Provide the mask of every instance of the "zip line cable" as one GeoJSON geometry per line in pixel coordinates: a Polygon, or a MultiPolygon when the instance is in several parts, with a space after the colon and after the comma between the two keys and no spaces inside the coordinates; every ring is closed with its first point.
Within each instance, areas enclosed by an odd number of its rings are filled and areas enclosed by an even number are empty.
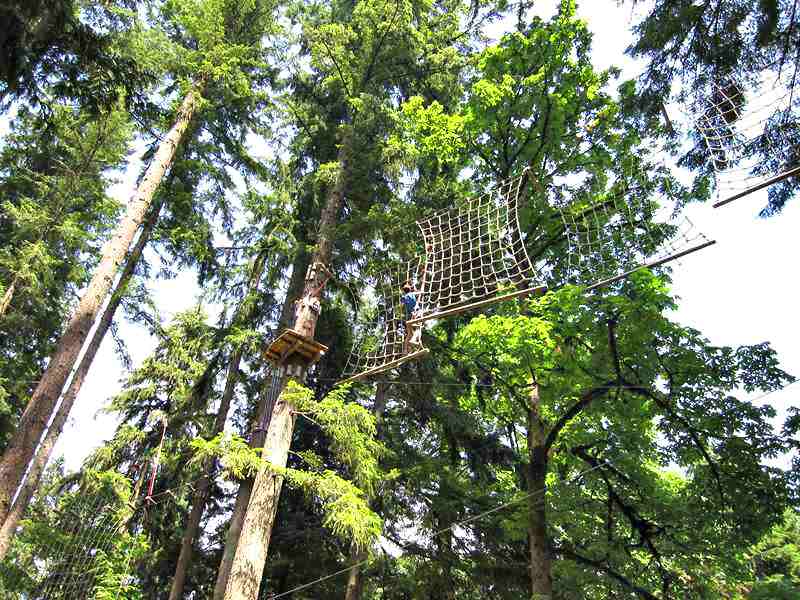
{"type": "MultiPolygon", "coordinates": [[[[176,493],[181,489],[193,491],[197,483],[204,479],[215,479],[215,475],[205,474],[191,481],[185,482],[173,488],[154,493],[152,488],[154,481],[152,472],[148,478],[149,484],[141,505],[134,512],[144,515],[150,510],[155,510],[155,506],[163,503],[165,496],[171,496],[173,500],[177,498],[176,493]]],[[[523,502],[541,494],[543,499],[547,490],[543,488],[527,493],[470,517],[457,521],[446,527],[432,532],[431,537],[435,538],[447,532],[476,521],[514,505],[523,502]]],[[[311,587],[348,572],[352,569],[367,564],[370,559],[365,559],[312,581],[276,595],[269,596],[274,600],[311,587]]],[[[94,542],[87,545],[81,542],[78,548],[69,548],[71,564],[81,560],[86,560],[91,551],[99,542],[94,542]]],[[[602,463],[586,469],[563,481],[556,483],[552,488],[572,484],[585,475],[603,467],[602,463]]],[[[751,402],[755,402],[789,387],[800,381],[795,380],[780,388],[766,392],[752,399],[751,402]]],[[[114,527],[104,525],[102,547],[106,544],[114,527]]],[[[108,519],[112,515],[103,515],[108,508],[103,508],[94,511],[99,519],[108,519]]],[[[59,554],[60,558],[56,557],[56,561],[66,559],[68,550],[64,546],[59,554]]],[[[55,585],[55,580],[45,580],[42,585],[55,585]]],[[[635,386],[603,386],[611,388],[635,386]]],[[[77,569],[71,569],[70,573],[78,573],[77,569]]],[[[64,573],[53,575],[59,577],[64,573]]]]}
{"type": "MultiPolygon", "coordinates": [[[[426,386],[449,387],[458,387],[469,388],[473,387],[484,388],[496,388],[501,387],[494,384],[472,383],[435,382],[433,381],[413,382],[397,380],[370,380],[370,384],[379,384],[405,386],[426,386]]],[[[783,390],[800,381],[800,378],[795,380],[778,389],[768,391],[756,397],[745,401],[753,402],[757,401],[764,397],[783,390]]],[[[595,389],[639,389],[643,385],[630,385],[625,384],[621,385],[599,386],[595,389]]],[[[316,381],[325,382],[337,382],[342,380],[339,378],[317,378],[316,381]]]]}
{"type": "MultiPolygon", "coordinates": [[[[522,502],[532,498],[537,495],[546,493],[547,488],[542,488],[525,494],[517,498],[501,504],[483,512],[468,518],[453,523],[449,526],[433,532],[430,537],[435,538],[458,527],[471,523],[491,514],[498,512],[508,507],[522,502]]],[[[348,572],[352,569],[368,563],[370,559],[365,559],[347,567],[291,589],[290,590],[269,596],[270,600],[276,600],[302,590],[312,587],[317,584],[348,572]]],[[[562,486],[574,484],[581,477],[604,466],[605,465],[601,463],[578,473],[572,477],[558,484],[562,486]]]]}
{"type": "Polygon", "coordinates": [[[795,384],[800,382],[800,379],[795,379],[795,380],[779,388],[764,393],[747,401],[753,403],[758,401],[769,395],[782,391],[795,384]]]}

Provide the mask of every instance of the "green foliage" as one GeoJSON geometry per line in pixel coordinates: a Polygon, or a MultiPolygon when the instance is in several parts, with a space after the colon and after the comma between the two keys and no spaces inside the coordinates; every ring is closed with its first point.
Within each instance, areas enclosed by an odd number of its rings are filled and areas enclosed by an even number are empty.
{"type": "Polygon", "coordinates": [[[148,553],[148,544],[141,534],[133,533],[130,524],[134,511],[130,481],[116,472],[90,470],[76,476],[63,476],[56,467],[48,472],[47,483],[28,509],[20,534],[14,538],[9,557],[0,566],[1,598],[19,598],[47,589],[52,593],[81,593],[82,597],[104,600],[115,598],[138,599],[143,597],[131,577],[133,566],[148,553]]]}
{"type": "Polygon", "coordinates": [[[124,39],[135,26],[135,2],[128,0],[96,2],[91,0],[7,0],[0,8],[0,19],[4,24],[4,51],[0,60],[0,102],[6,105],[9,99],[22,99],[35,106],[39,104],[48,105],[52,96],[77,104],[95,113],[111,108],[122,95],[130,100],[139,97],[151,81],[148,72],[125,51],[124,39]]]}
{"type": "Polygon", "coordinates": [[[236,2],[229,0],[168,0],[163,7],[164,15],[173,21],[176,29],[179,33],[180,47],[176,58],[180,65],[175,65],[180,71],[200,81],[215,81],[230,87],[235,94],[245,96],[250,94],[250,81],[245,72],[250,68],[260,65],[261,51],[258,37],[270,33],[273,3],[260,0],[248,0],[236,2]],[[235,22],[237,29],[232,29],[235,22]]]}
{"type": "MultiPolygon", "coordinates": [[[[745,86],[754,86],[789,69],[797,57],[795,50],[800,42],[800,31],[797,26],[796,3],[790,0],[659,0],[649,5],[644,17],[634,27],[635,40],[627,50],[630,55],[647,61],[646,67],[639,79],[638,104],[652,116],[657,115],[663,103],[669,100],[675,88],[683,101],[696,91],[707,97],[709,83],[720,85],[728,78],[745,86]]],[[[791,179],[769,187],[768,204],[761,210],[761,216],[769,216],[780,212],[787,201],[797,194],[797,182],[791,179]]],[[[769,144],[755,143],[748,146],[745,159],[749,165],[763,162],[762,168],[778,173],[786,167],[783,158],[776,158],[769,144]]],[[[701,172],[712,171],[712,161],[704,141],[695,136],[695,146],[682,159],[683,165],[701,172]]],[[[787,136],[790,145],[796,143],[798,117],[796,105],[788,108],[780,135],[787,136]]],[[[767,140],[778,135],[766,119],[763,126],[763,139],[767,140]]],[[[789,86],[796,85],[796,78],[792,76],[789,86]]],[[[637,4],[638,0],[631,0],[630,4],[637,4]]]]}
{"type": "MultiPolygon", "coordinates": [[[[762,538],[789,501],[788,474],[763,465],[792,445],[769,425],[772,410],[737,399],[739,391],[773,390],[791,380],[768,345],[721,348],[664,315],[676,306],[664,279],[642,271],[600,295],[567,285],[534,301],[492,306],[480,317],[444,319],[424,333],[433,351],[426,361],[402,366],[402,386],[333,388],[353,333],[352,315],[370,310],[358,304],[373,273],[421,251],[408,224],[530,166],[535,184],[522,203],[521,221],[531,256],[552,266],[554,288],[569,279],[567,248],[548,207],[554,201],[575,211],[636,193],[642,208],[636,219],[650,223],[661,199],[676,206],[708,195],[708,181],[683,182],[658,167],[652,152],[666,132],[652,113],[640,113],[636,85],[592,68],[590,28],[575,16],[575,2],[565,0],[554,20],[528,19],[526,3],[441,1],[435,2],[275,3],[261,0],[169,0],[140,3],[133,12],[106,2],[118,14],[112,48],[158,79],[123,101],[136,104],[135,120],[146,144],[168,128],[185,92],[202,89],[203,104],[158,195],[163,207],[147,259],[137,272],[143,283],[192,269],[199,274],[205,300],[221,306],[219,322],[211,326],[200,309],[180,314],[166,327],[146,313],[144,284],[132,286],[126,305],[156,336],[156,350],[131,372],[111,405],[122,425],[86,465],[121,472],[146,485],[154,458],[160,456],[153,501],[140,536],[124,534],[94,555],[90,572],[95,596],[161,599],[167,594],[196,483],[209,481],[209,496],[187,581],[186,596],[209,597],[236,486],[202,478],[205,467],[219,464],[233,483],[252,477],[265,463],[243,438],[269,377],[259,359],[267,331],[291,311],[319,235],[318,220],[332,192],[343,192],[317,338],[331,348],[308,379],[314,390],[292,385],[283,395],[298,417],[286,470],[265,465],[286,479],[263,586],[278,594],[350,565],[351,544],[368,550],[379,535],[396,542],[405,556],[372,556],[365,575],[364,599],[527,598],[531,449],[546,457],[546,514],[558,598],[625,598],[635,593],[691,598],[792,594],[795,526],[789,521],[762,538]],[[212,434],[229,368],[235,380],[226,434],[212,434]],[[515,31],[488,45],[480,27],[498,18],[517,19],[515,31]],[[541,403],[531,420],[534,383],[541,403]],[[539,419],[545,442],[530,432],[539,419]]],[[[73,297],[84,281],[117,208],[104,195],[110,172],[121,163],[131,127],[123,110],[103,112],[107,125],[66,101],[52,103],[52,129],[41,128],[38,114],[22,109],[0,157],[3,210],[0,217],[0,295],[17,285],[0,337],[0,435],[11,428],[50,349],[73,297]],[[98,147],[97,160],[78,170],[90,147],[98,147]]],[[[106,493],[54,475],[32,508],[3,576],[13,598],[27,593],[53,571],[42,564],[75,534],[60,509],[106,493]]],[[[769,44],[785,15],[767,4],[758,39],[769,44]]],[[[308,597],[343,597],[346,578],[333,578],[306,592],[308,597]]],[[[619,238],[602,259],[615,272],[625,242],[619,238]]],[[[663,39],[677,39],[687,23],[673,23],[663,39]]]]}
{"type": "Polygon", "coordinates": [[[101,249],[120,207],[108,194],[106,188],[115,181],[113,171],[124,163],[131,134],[129,115],[119,106],[97,114],[54,102],[48,122],[26,108],[21,108],[0,152],[0,319],[0,377],[3,382],[0,403],[0,449],[23,408],[57,340],[78,293],[87,284],[101,249]]]}
{"type": "Polygon", "coordinates": [[[229,477],[240,480],[255,476],[263,463],[259,449],[251,447],[243,438],[220,433],[217,437],[207,440],[200,438],[196,438],[191,441],[191,447],[193,451],[192,462],[200,464],[208,458],[219,457],[224,471],[229,477]]]}
{"type": "Polygon", "coordinates": [[[291,381],[287,391],[293,397],[290,401],[296,408],[299,414],[306,415],[319,425],[330,439],[332,451],[343,464],[347,466],[356,485],[368,496],[373,496],[375,489],[375,485],[388,475],[380,469],[379,462],[386,450],[375,438],[376,432],[374,416],[359,404],[347,401],[350,385],[337,386],[320,401],[314,401],[307,389],[300,389],[291,381]]]}
{"type": "Polygon", "coordinates": [[[435,100],[426,107],[424,97],[415,96],[403,103],[397,116],[399,133],[390,138],[386,155],[399,155],[405,164],[412,168],[420,159],[433,160],[445,165],[462,161],[466,143],[464,137],[465,124],[462,115],[449,115],[445,113],[444,107],[435,100]]]}
{"type": "Polygon", "coordinates": [[[324,468],[322,459],[308,449],[297,454],[305,464],[306,469],[280,468],[265,462],[260,455],[260,449],[252,449],[247,442],[239,437],[222,434],[211,440],[196,439],[191,442],[194,453],[193,461],[202,462],[213,456],[219,457],[227,473],[237,479],[252,477],[264,466],[284,477],[290,486],[303,490],[309,499],[320,502],[325,515],[323,523],[336,535],[361,547],[368,548],[381,533],[381,520],[370,508],[367,499],[374,491],[376,483],[389,476],[380,469],[378,462],[385,449],[375,438],[374,417],[362,407],[346,400],[348,386],[342,386],[329,393],[322,401],[316,402],[310,390],[291,380],[280,398],[296,408],[297,413],[313,420],[330,439],[331,449],[338,459],[350,471],[353,482],[348,481],[332,470],[324,468]]]}
{"type": "MultiPolygon", "coordinates": [[[[457,398],[459,411],[467,411],[484,432],[503,432],[523,473],[529,460],[529,444],[547,444],[548,484],[554,493],[548,503],[553,549],[560,559],[554,566],[556,586],[565,597],[580,597],[590,588],[605,593],[619,584],[623,590],[637,585],[654,593],[663,585],[674,587],[674,593],[689,598],[714,597],[731,581],[745,582],[747,565],[744,549],[775,521],[775,508],[787,506],[787,473],[763,466],[768,457],[787,450],[792,442],[777,435],[768,422],[774,411],[735,399],[732,390],[775,389],[792,379],[778,368],[774,353],[766,346],[731,348],[710,346],[697,332],[672,322],[662,313],[674,303],[661,280],[644,271],[631,278],[618,293],[588,298],[569,287],[492,316],[478,316],[460,329],[454,341],[465,367],[478,380],[495,384],[490,399],[479,387],[457,398]],[[528,392],[535,384],[541,403],[536,413],[543,429],[540,439],[530,427],[528,392]],[[597,580],[596,568],[614,576],[609,580],[597,580]],[[567,483],[587,469],[592,473],[580,477],[580,485],[567,483]]],[[[490,489],[503,491],[503,498],[513,498],[515,476],[501,464],[488,468],[492,475],[490,489]]],[[[511,509],[500,525],[508,540],[525,540],[526,516],[511,509]]],[[[525,477],[518,484],[525,491],[525,477]]]]}
{"type": "Polygon", "coordinates": [[[756,580],[745,597],[749,600],[777,599],[784,600],[800,598],[800,517],[796,511],[789,509],[784,514],[783,521],[775,525],[751,550],[752,560],[755,566],[756,580]]]}
{"type": "Polygon", "coordinates": [[[305,491],[309,497],[321,501],[325,516],[323,524],[344,541],[352,541],[357,547],[369,549],[382,532],[382,520],[370,508],[363,491],[331,470],[314,473],[295,469],[276,470],[285,476],[288,484],[305,491]]]}

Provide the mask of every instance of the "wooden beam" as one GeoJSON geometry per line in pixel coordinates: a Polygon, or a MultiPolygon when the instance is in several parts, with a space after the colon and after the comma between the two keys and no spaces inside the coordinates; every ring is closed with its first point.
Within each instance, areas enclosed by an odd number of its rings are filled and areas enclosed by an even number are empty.
{"type": "Polygon", "coordinates": [[[710,240],[693,247],[661,259],[648,263],[643,264],[635,268],[629,270],[619,275],[595,283],[584,289],[587,292],[623,279],[636,272],[642,269],[651,268],[662,265],[715,244],[716,240],[710,240]]]}
{"type": "Polygon", "coordinates": [[[732,202],[736,200],[786,179],[800,174],[800,165],[773,177],[761,183],[736,194],[721,201],[715,203],[712,207],[717,208],[732,202]]]}
{"type": "Polygon", "coordinates": [[[405,355],[400,358],[385,364],[360,373],[342,381],[341,383],[347,383],[356,381],[391,369],[428,354],[431,351],[425,347],[409,354],[405,355]]]}
{"type": "Polygon", "coordinates": [[[473,309],[491,305],[497,303],[520,297],[541,293],[547,291],[547,286],[537,286],[494,297],[444,310],[406,321],[407,325],[415,325],[430,320],[462,313],[473,309]]]}

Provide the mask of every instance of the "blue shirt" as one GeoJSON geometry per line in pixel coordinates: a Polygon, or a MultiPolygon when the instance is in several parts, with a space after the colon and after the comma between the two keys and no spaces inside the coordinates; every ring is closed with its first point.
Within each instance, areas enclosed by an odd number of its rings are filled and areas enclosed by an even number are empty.
{"type": "Polygon", "coordinates": [[[412,316],[417,303],[416,294],[413,292],[407,292],[401,296],[401,300],[402,306],[403,304],[406,319],[410,319],[412,316]]]}

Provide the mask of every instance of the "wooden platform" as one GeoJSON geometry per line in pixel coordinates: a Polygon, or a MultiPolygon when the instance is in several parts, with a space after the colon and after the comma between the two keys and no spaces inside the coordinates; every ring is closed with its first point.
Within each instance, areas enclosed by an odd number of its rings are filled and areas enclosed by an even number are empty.
{"type": "Polygon", "coordinates": [[[263,355],[266,360],[277,366],[283,365],[289,358],[296,354],[301,355],[304,361],[309,365],[318,361],[328,348],[312,339],[304,336],[292,329],[286,329],[266,348],[263,355]]]}
{"type": "Polygon", "coordinates": [[[403,356],[400,358],[385,364],[354,375],[340,382],[341,383],[346,383],[358,381],[367,377],[381,373],[400,366],[412,360],[419,358],[428,354],[430,350],[426,348],[421,349],[403,356]]]}

